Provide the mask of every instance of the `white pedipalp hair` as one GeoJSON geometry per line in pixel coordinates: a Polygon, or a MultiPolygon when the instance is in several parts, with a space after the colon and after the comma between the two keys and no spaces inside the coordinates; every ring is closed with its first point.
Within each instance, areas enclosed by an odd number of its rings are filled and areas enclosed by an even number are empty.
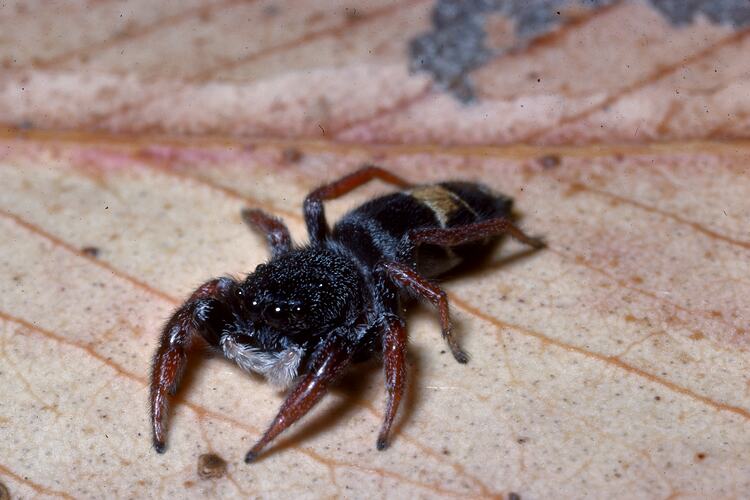
{"type": "Polygon", "coordinates": [[[211,303],[207,301],[200,301],[197,306],[194,314],[196,318],[201,321],[205,320],[209,312],[211,311],[212,307],[211,303]]]}
{"type": "Polygon", "coordinates": [[[221,347],[226,357],[233,361],[245,371],[261,374],[274,386],[281,389],[288,388],[297,376],[300,363],[304,352],[300,347],[296,346],[277,352],[269,352],[237,343],[232,335],[225,335],[221,340],[221,347]]]}

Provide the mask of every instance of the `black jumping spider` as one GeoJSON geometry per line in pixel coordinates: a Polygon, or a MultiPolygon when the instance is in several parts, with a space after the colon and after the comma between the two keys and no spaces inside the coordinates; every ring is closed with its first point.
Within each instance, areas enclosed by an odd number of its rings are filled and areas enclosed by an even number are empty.
{"type": "Polygon", "coordinates": [[[469,360],[452,336],[446,294],[439,286],[427,280],[486,250],[495,237],[505,233],[535,248],[543,247],[542,241],[525,235],[511,220],[512,200],[476,183],[456,182],[412,186],[404,180],[378,167],[368,166],[310,193],[304,201],[304,215],[311,242],[303,246],[293,247],[288,229],[281,221],[258,210],[243,210],[244,222],[265,235],[272,253],[271,261],[260,265],[242,283],[226,277],[210,280],[198,288],[165,325],[153,363],[150,404],[154,446],[159,453],[164,452],[168,394],[174,394],[186,363],[189,349],[198,336],[245,370],[262,374],[276,387],[293,387],[267,431],[246,455],[246,462],[251,462],[269,442],[310,410],[349,364],[377,352],[383,355],[387,395],[384,420],[376,443],[379,450],[387,448],[389,435],[405,385],[406,324],[399,315],[401,295],[408,293],[427,300],[439,309],[442,334],[459,364],[469,360]],[[336,198],[375,178],[396,185],[403,191],[376,198],[346,214],[331,230],[326,221],[322,201],[336,198]]]}

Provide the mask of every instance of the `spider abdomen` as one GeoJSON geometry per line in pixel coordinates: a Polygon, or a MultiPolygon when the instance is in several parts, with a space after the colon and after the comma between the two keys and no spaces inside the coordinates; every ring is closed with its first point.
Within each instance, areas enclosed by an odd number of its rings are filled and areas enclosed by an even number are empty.
{"type": "MultiPolygon", "coordinates": [[[[503,195],[495,193],[482,184],[463,182],[445,182],[439,184],[421,185],[402,191],[373,199],[346,214],[333,228],[332,238],[343,243],[362,260],[372,267],[381,261],[401,260],[399,253],[403,239],[414,229],[440,229],[458,227],[497,218],[507,218],[511,216],[512,199],[503,195]]],[[[415,257],[418,271],[428,276],[436,276],[449,270],[488,247],[486,240],[449,248],[444,246],[426,244],[419,247],[415,257]]]]}

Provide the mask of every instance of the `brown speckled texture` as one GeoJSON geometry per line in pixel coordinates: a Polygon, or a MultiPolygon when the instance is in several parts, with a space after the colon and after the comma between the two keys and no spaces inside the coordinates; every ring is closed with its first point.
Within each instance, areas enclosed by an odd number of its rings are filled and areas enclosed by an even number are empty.
{"type": "MultiPolygon", "coordinates": [[[[433,86],[429,75],[408,73],[408,41],[429,28],[433,2],[160,2],[0,2],[0,99],[0,306],[0,482],[14,498],[468,497],[573,498],[743,498],[750,489],[750,316],[746,304],[750,291],[750,166],[747,30],[697,17],[692,24],[675,26],[645,2],[616,2],[603,9],[575,13],[555,31],[472,72],[478,102],[468,107],[433,86]],[[532,255],[510,241],[484,266],[444,282],[452,301],[458,334],[473,359],[459,366],[445,350],[433,311],[420,305],[409,310],[409,387],[390,450],[377,453],[374,444],[384,405],[383,375],[377,362],[358,366],[312,414],[276,443],[258,463],[246,466],[241,458],[278,409],[282,395],[221,359],[198,356],[177,399],[166,455],[157,455],[150,446],[146,380],[158,330],[178,302],[209,276],[247,273],[268,256],[263,240],[243,227],[240,208],[259,206],[287,220],[297,241],[304,238],[300,204],[311,187],[374,160],[411,180],[426,181],[457,177],[480,180],[516,198],[521,226],[546,237],[550,248],[532,255]],[[212,453],[227,461],[222,477],[207,477],[199,460],[212,453]]],[[[327,206],[331,218],[388,187],[375,182],[327,206]]],[[[503,19],[489,19],[497,45],[514,35],[503,19]]]]}

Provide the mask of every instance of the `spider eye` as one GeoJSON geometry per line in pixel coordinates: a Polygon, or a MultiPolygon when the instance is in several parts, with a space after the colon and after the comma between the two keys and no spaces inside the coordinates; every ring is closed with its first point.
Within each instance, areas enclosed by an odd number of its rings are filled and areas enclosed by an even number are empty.
{"type": "Polygon", "coordinates": [[[273,324],[277,324],[282,323],[286,320],[289,312],[285,304],[281,303],[272,303],[265,307],[263,314],[265,320],[273,324]]]}
{"type": "Polygon", "coordinates": [[[301,302],[298,302],[290,304],[289,313],[291,317],[294,321],[299,321],[305,318],[307,312],[304,306],[301,302]]]}
{"type": "Polygon", "coordinates": [[[253,300],[246,302],[250,317],[254,320],[259,319],[263,311],[262,306],[256,298],[251,299],[253,300]]]}

